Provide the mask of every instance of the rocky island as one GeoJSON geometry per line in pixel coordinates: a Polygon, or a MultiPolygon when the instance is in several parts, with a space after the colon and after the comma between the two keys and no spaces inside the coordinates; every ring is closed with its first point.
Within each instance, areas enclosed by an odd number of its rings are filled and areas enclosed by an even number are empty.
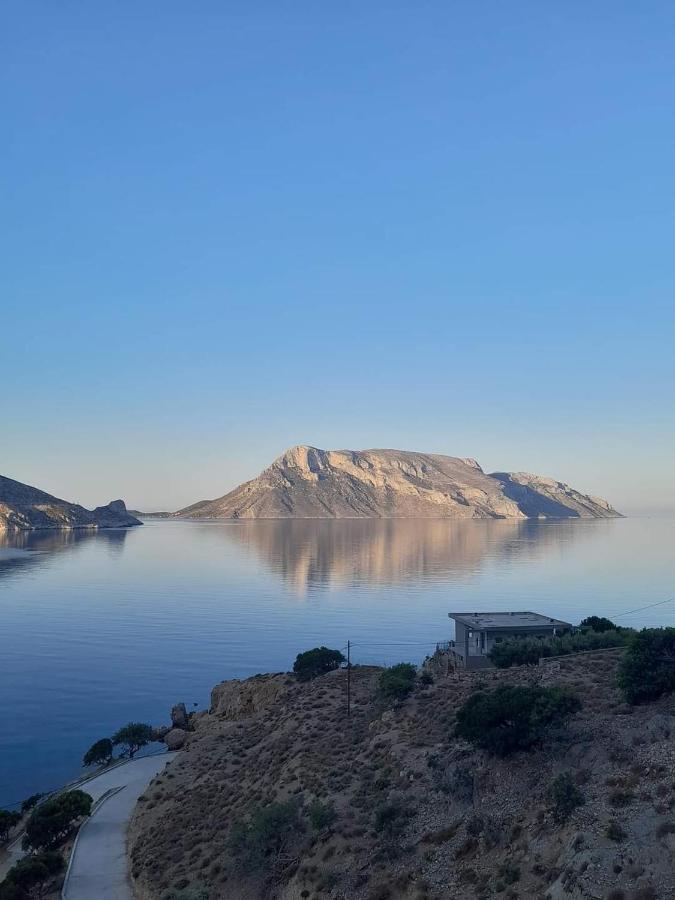
{"type": "Polygon", "coordinates": [[[115,500],[104,506],[89,510],[79,505],[58,498],[38,489],[0,475],[0,530],[19,530],[128,527],[142,524],[138,519],[129,514],[123,500],[115,500]]]}
{"type": "Polygon", "coordinates": [[[330,451],[299,444],[289,449],[258,476],[217,499],[198,502],[173,514],[182,518],[479,518],[505,519],[550,518],[605,518],[621,516],[606,500],[581,493],[563,482],[527,473],[485,473],[475,459],[388,449],[330,451]]]}

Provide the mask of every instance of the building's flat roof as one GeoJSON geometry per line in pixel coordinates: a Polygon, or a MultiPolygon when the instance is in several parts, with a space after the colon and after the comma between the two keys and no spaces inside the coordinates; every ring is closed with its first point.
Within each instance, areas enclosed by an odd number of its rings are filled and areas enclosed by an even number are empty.
{"type": "Polygon", "coordinates": [[[490,629],[539,628],[543,626],[552,625],[564,627],[574,627],[569,623],[529,611],[517,611],[515,612],[471,612],[449,613],[450,618],[477,630],[490,629]]]}

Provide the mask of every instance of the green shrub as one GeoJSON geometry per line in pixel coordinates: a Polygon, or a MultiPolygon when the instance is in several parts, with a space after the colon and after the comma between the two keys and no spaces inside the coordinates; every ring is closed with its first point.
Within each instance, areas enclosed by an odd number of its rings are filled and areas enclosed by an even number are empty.
{"type": "Polygon", "coordinates": [[[174,889],[163,895],[162,900],[209,900],[209,894],[207,890],[199,885],[182,889],[174,889]]]}
{"type": "Polygon", "coordinates": [[[632,632],[627,629],[616,630],[596,631],[591,630],[577,633],[570,633],[555,637],[545,638],[527,637],[506,639],[494,645],[489,656],[494,665],[501,669],[517,665],[537,665],[540,658],[565,655],[578,652],[624,646],[629,642],[632,632]]]}
{"type": "Polygon", "coordinates": [[[140,748],[155,740],[155,732],[151,725],[145,723],[131,722],[118,730],[112,738],[112,744],[116,746],[121,744],[124,748],[123,753],[131,759],[140,748]]]}
{"type": "Polygon", "coordinates": [[[300,680],[305,681],[327,673],[338,668],[346,659],[340,651],[321,646],[298,654],[293,666],[293,670],[300,680]]]}
{"type": "Polygon", "coordinates": [[[317,798],[309,804],[308,813],[311,826],[314,831],[319,832],[328,828],[337,820],[337,814],[332,804],[323,804],[317,798]]]}
{"type": "Polygon", "coordinates": [[[297,803],[290,801],[272,803],[267,806],[256,808],[247,824],[237,820],[231,828],[227,846],[245,871],[256,872],[274,864],[287,847],[302,830],[297,803]]]}
{"type": "Polygon", "coordinates": [[[548,728],[562,723],[572,714],[581,709],[581,703],[577,696],[560,687],[528,687],[503,685],[493,691],[474,693],[457,712],[456,734],[476,745],[500,756],[506,756],[516,751],[529,748],[541,739],[548,728]]]}
{"type": "Polygon", "coordinates": [[[576,785],[574,780],[569,772],[559,774],[555,779],[551,785],[550,794],[554,817],[558,822],[562,822],[566,821],[574,810],[585,802],[584,796],[576,785]]]}
{"type": "Polygon", "coordinates": [[[0,809],[0,842],[8,841],[9,833],[21,819],[21,815],[19,812],[0,809]]]}
{"type": "Polygon", "coordinates": [[[655,629],[645,629],[632,635],[629,645],[619,668],[618,684],[627,702],[634,704],[647,702],[675,689],[675,627],[655,629]]]}
{"type": "Polygon", "coordinates": [[[44,793],[35,793],[24,800],[21,805],[21,813],[24,814],[28,812],[34,808],[40,800],[44,797],[44,793]]]}
{"type": "Polygon", "coordinates": [[[378,689],[381,696],[388,700],[402,700],[406,698],[413,689],[416,677],[416,670],[415,666],[409,663],[400,663],[387,669],[381,673],[378,683],[378,689]]]}
{"type": "Polygon", "coordinates": [[[38,850],[46,850],[57,846],[70,832],[76,820],[88,815],[91,811],[92,799],[90,795],[80,790],[71,790],[46,801],[34,809],[30,816],[26,825],[26,831],[23,841],[23,849],[38,850]]]}
{"type": "Polygon", "coordinates": [[[405,806],[398,802],[391,802],[381,806],[376,810],[374,820],[374,827],[376,831],[384,835],[385,838],[392,839],[399,836],[404,830],[412,814],[405,806]]]}
{"type": "Polygon", "coordinates": [[[65,862],[61,854],[55,851],[50,851],[33,855],[29,855],[18,861],[8,872],[2,888],[6,886],[11,889],[0,893],[0,898],[13,896],[18,898],[23,897],[42,896],[47,883],[64,868],[65,862]]]}
{"type": "Polygon", "coordinates": [[[603,632],[617,630],[617,626],[612,621],[605,617],[600,617],[593,615],[582,620],[579,626],[583,629],[589,629],[596,632],[603,632]]]}
{"type": "Polygon", "coordinates": [[[107,765],[111,761],[113,754],[113,746],[111,738],[103,738],[93,744],[85,754],[83,758],[83,766],[100,765],[107,765]]]}
{"type": "Polygon", "coordinates": [[[623,842],[628,836],[626,832],[616,820],[611,820],[607,826],[605,833],[608,838],[616,842],[623,842]]]}

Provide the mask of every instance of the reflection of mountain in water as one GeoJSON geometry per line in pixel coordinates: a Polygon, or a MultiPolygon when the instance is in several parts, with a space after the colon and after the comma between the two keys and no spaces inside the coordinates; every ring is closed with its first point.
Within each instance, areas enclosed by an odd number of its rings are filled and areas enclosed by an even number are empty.
{"type": "Polygon", "coordinates": [[[0,579],[7,577],[17,570],[36,564],[47,564],[53,553],[75,551],[82,549],[93,541],[101,542],[111,553],[120,554],[129,531],[121,528],[91,531],[86,529],[49,529],[29,531],[8,531],[0,530],[0,579]],[[2,551],[10,551],[10,555],[4,555],[2,551]],[[15,555],[11,554],[12,549],[18,551],[15,555]]]}
{"type": "Polygon", "coordinates": [[[227,536],[244,544],[301,593],[313,585],[341,586],[358,583],[388,584],[434,576],[474,574],[490,562],[532,558],[589,531],[597,523],[510,521],[390,520],[272,520],[240,523],[226,530],[227,536]]]}

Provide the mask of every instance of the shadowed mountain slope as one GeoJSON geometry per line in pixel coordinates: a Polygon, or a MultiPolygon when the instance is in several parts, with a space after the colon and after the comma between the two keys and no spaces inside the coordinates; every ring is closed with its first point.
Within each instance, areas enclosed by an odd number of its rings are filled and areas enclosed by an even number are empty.
{"type": "Polygon", "coordinates": [[[288,450],[257,477],[216,500],[199,502],[177,512],[176,516],[188,518],[489,518],[614,517],[620,515],[606,501],[585,495],[556,480],[520,473],[487,475],[475,460],[448,456],[386,449],[328,451],[301,445],[288,450]]]}
{"type": "Polygon", "coordinates": [[[105,506],[98,507],[92,511],[80,506],[55,497],[38,489],[0,475],[0,530],[9,529],[29,530],[38,529],[92,527],[106,528],[125,527],[142,524],[139,520],[129,514],[122,500],[115,500],[105,506]]]}

